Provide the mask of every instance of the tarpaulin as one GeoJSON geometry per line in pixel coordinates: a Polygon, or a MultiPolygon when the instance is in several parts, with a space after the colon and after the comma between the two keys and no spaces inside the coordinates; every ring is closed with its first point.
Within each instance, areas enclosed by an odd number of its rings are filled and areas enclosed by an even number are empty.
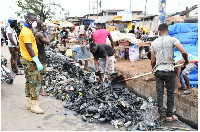
{"type": "Polygon", "coordinates": [[[198,23],[180,23],[172,25],[171,25],[168,27],[169,31],[169,35],[174,34],[181,33],[194,32],[198,32],[198,23]]]}
{"type": "MultiPolygon", "coordinates": [[[[168,27],[169,31],[169,35],[173,37],[176,37],[180,41],[182,45],[189,55],[188,57],[189,61],[193,63],[197,63],[198,65],[198,23],[180,23],[172,25],[171,25],[168,27]]],[[[198,66],[196,69],[192,71],[189,75],[190,86],[196,88],[198,87],[198,66]]],[[[180,52],[176,47],[174,50],[174,59],[177,61],[183,58],[180,52]]],[[[184,79],[183,80],[184,82],[184,79]]]]}

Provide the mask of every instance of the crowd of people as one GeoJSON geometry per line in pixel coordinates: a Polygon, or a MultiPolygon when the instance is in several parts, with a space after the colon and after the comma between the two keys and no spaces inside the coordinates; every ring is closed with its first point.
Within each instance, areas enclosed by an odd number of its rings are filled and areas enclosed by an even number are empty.
{"type": "MultiPolygon", "coordinates": [[[[26,80],[25,85],[25,92],[27,100],[27,109],[35,113],[45,113],[39,106],[37,102],[38,100],[39,94],[44,95],[48,95],[42,87],[43,77],[46,73],[46,64],[45,45],[50,45],[50,39],[46,28],[41,20],[37,19],[36,15],[32,13],[28,13],[25,18],[25,21],[18,35],[15,30],[17,26],[17,21],[13,19],[8,19],[9,25],[6,30],[6,32],[8,39],[8,45],[11,56],[11,67],[13,71],[18,75],[23,75],[18,69],[17,61],[20,61],[22,63],[26,80]],[[32,27],[36,24],[35,28],[32,27]]],[[[183,60],[176,63],[184,63],[184,67],[189,63],[188,59],[188,55],[186,51],[182,46],[179,40],[175,38],[168,35],[168,28],[167,24],[160,24],[158,28],[159,38],[152,42],[151,47],[151,63],[156,82],[157,96],[157,101],[159,113],[160,114],[159,118],[161,121],[166,120],[173,120],[174,96],[175,86],[176,82],[173,62],[174,52],[174,46],[182,53],[183,60]],[[165,84],[167,89],[167,111],[165,114],[163,106],[163,100],[164,88],[165,84]]],[[[102,81],[103,74],[108,73],[114,73],[114,43],[111,35],[109,31],[107,30],[99,23],[96,24],[96,31],[94,31],[89,28],[89,24],[84,24],[84,29],[80,30],[77,34],[78,41],[73,49],[77,55],[77,61],[81,67],[83,64],[82,60],[84,60],[84,68],[86,71],[88,67],[88,60],[90,57],[90,51],[94,58],[95,69],[96,75],[100,77],[100,81],[102,81]],[[106,42],[107,36],[112,44],[107,46],[106,42]]],[[[65,48],[68,41],[69,30],[64,27],[59,33],[61,38],[61,42],[63,43],[65,48]]],[[[138,27],[135,33],[137,38],[141,38],[141,32],[138,27]]],[[[179,73],[177,77],[180,83],[180,68],[175,70],[179,73]]],[[[186,84],[189,91],[189,84],[186,84]]]]}

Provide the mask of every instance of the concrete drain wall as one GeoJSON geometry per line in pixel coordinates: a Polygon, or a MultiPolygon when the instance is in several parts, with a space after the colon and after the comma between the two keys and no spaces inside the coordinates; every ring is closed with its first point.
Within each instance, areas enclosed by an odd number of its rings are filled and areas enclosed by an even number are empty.
{"type": "MultiPolygon", "coordinates": [[[[179,94],[175,96],[175,105],[174,110],[179,119],[192,127],[196,129],[198,129],[198,100],[195,100],[188,95],[181,95],[179,94]]],[[[126,82],[128,88],[136,94],[144,98],[149,97],[153,97],[151,98],[156,99],[157,95],[156,94],[156,85],[155,81],[146,81],[145,82],[144,77],[140,77],[140,78],[132,80],[126,82]]],[[[131,76],[126,73],[121,72],[119,69],[115,69],[115,71],[119,71],[119,74],[117,75],[122,75],[126,78],[130,77],[131,76]]],[[[165,89],[164,96],[164,107],[166,108],[167,97],[166,93],[167,93],[165,89]]]]}

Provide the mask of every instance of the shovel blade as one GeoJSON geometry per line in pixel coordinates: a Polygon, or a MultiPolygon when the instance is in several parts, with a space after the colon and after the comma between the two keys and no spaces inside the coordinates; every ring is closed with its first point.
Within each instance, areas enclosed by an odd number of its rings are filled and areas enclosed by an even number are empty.
{"type": "Polygon", "coordinates": [[[112,80],[111,84],[113,88],[119,88],[126,87],[126,82],[125,82],[121,80],[125,80],[124,79],[123,75],[119,75],[121,76],[118,76],[112,80]]]}

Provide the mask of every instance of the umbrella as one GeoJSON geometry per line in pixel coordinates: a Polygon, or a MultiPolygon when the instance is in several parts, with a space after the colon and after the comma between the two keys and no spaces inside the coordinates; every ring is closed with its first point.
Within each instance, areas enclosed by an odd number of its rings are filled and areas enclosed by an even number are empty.
{"type": "Polygon", "coordinates": [[[73,23],[69,22],[65,21],[67,22],[62,22],[60,25],[60,27],[73,27],[75,25],[73,23]]]}
{"type": "Polygon", "coordinates": [[[56,27],[54,26],[57,26],[53,23],[47,23],[48,26],[56,27]]]}

